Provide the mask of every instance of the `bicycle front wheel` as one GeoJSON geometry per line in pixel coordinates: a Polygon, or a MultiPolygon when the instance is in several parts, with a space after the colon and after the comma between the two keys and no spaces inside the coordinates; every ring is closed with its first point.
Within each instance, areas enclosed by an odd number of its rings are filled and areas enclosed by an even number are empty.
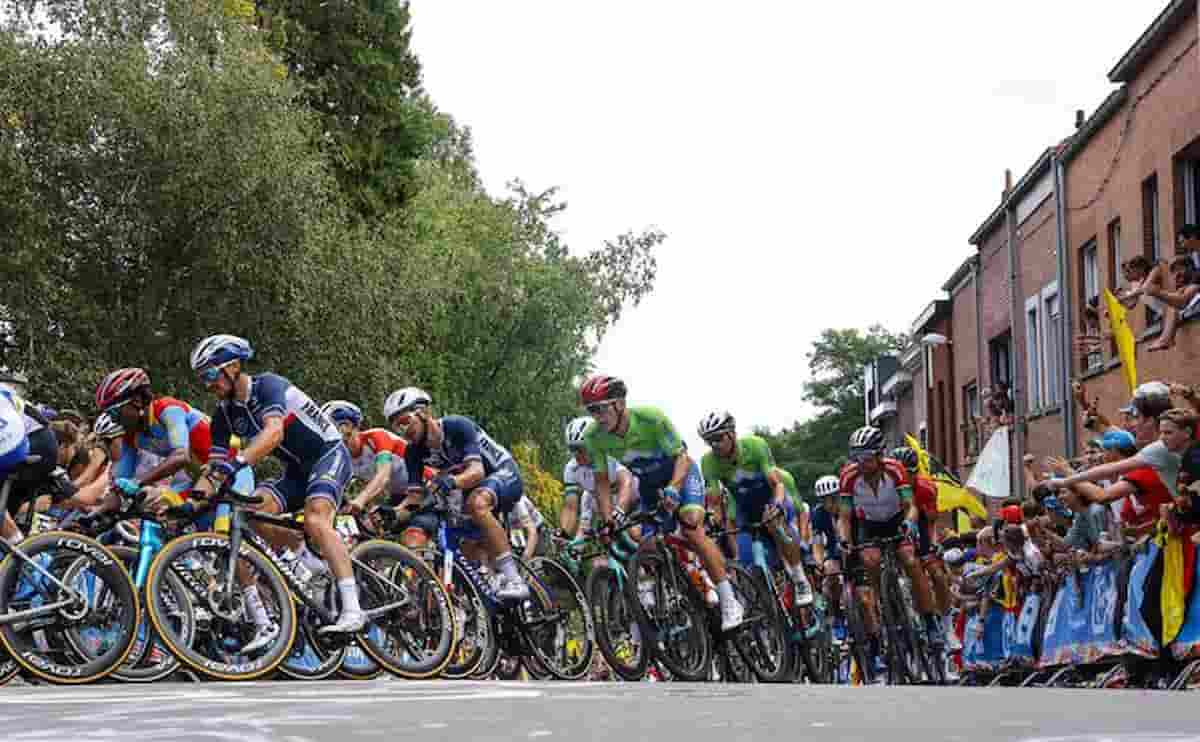
{"type": "Polygon", "coordinates": [[[532,575],[549,596],[551,603],[546,626],[533,633],[536,639],[535,653],[540,660],[544,653],[553,656],[553,662],[541,662],[549,673],[560,679],[573,680],[583,677],[590,668],[595,650],[593,616],[582,589],[568,571],[556,561],[545,557],[535,557],[529,565],[532,575]]]}
{"type": "Polygon", "coordinates": [[[705,603],[693,586],[686,572],[662,550],[638,551],[631,560],[630,572],[636,588],[627,583],[626,589],[633,590],[643,634],[654,637],[655,655],[673,675],[681,680],[697,682],[707,679],[713,648],[713,641],[707,627],[705,603]]]}
{"type": "Polygon", "coordinates": [[[166,544],[150,566],[146,584],[147,606],[154,628],[164,645],[187,666],[206,677],[221,680],[253,680],[272,673],[287,657],[296,639],[298,623],[295,603],[284,578],[268,557],[244,541],[234,564],[236,573],[248,578],[247,583],[254,587],[266,619],[278,629],[268,642],[247,652],[243,650],[255,637],[258,626],[255,619],[257,607],[247,604],[248,591],[235,576],[231,590],[226,590],[225,583],[232,556],[229,538],[222,534],[203,532],[179,537],[166,544]],[[171,574],[185,586],[193,609],[194,637],[184,635],[173,613],[176,607],[163,599],[171,574]]]}
{"type": "Polygon", "coordinates": [[[766,584],[764,576],[757,571],[751,572],[741,565],[730,562],[726,565],[727,573],[736,598],[742,603],[746,614],[744,625],[736,630],[730,638],[745,661],[762,682],[783,682],[788,679],[790,670],[790,656],[786,621],[775,595],[766,584]]]}
{"type": "Polygon", "coordinates": [[[418,554],[398,544],[382,540],[370,540],[357,545],[351,554],[362,607],[371,617],[365,630],[358,637],[359,643],[372,658],[392,674],[409,679],[423,679],[437,676],[448,664],[457,641],[457,631],[449,595],[437,576],[418,554]]]}
{"type": "Polygon", "coordinates": [[[621,678],[628,681],[638,681],[644,677],[651,658],[650,646],[643,639],[635,610],[628,593],[621,588],[621,577],[608,566],[599,566],[592,569],[587,580],[587,594],[593,615],[597,645],[607,664],[621,678]]]}

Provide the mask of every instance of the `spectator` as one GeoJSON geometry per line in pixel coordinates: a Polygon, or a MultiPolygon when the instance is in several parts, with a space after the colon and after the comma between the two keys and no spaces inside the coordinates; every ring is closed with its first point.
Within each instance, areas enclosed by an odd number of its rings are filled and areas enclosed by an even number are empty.
{"type": "Polygon", "coordinates": [[[1168,291],[1164,288],[1148,287],[1145,291],[1146,295],[1160,300],[1169,307],[1160,338],[1154,343],[1148,346],[1147,350],[1152,352],[1166,350],[1172,347],[1181,315],[1200,306],[1200,272],[1196,268],[1190,255],[1179,255],[1170,262],[1170,273],[1175,287],[1175,291],[1168,291]]]}
{"type": "Polygon", "coordinates": [[[1154,315],[1161,316],[1165,308],[1161,300],[1148,293],[1148,289],[1162,290],[1166,272],[1162,263],[1153,263],[1145,255],[1136,255],[1121,266],[1124,276],[1130,287],[1119,296],[1121,302],[1128,308],[1133,308],[1140,298],[1154,315]]]}

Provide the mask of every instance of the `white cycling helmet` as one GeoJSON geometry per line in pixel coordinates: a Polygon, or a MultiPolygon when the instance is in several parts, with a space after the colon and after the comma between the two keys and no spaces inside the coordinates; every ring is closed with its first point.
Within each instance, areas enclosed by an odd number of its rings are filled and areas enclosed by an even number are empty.
{"type": "Polygon", "coordinates": [[[878,428],[871,426],[864,426],[854,431],[851,435],[849,441],[849,447],[852,452],[882,452],[885,447],[884,435],[878,428]]]}
{"type": "Polygon", "coordinates": [[[727,411],[709,411],[700,421],[697,428],[699,436],[704,440],[726,432],[733,432],[735,428],[735,418],[727,411]]]}
{"type": "Polygon", "coordinates": [[[124,427],[115,416],[105,413],[98,416],[95,421],[92,429],[98,438],[104,440],[108,440],[123,436],[125,433],[124,427]]]}
{"type": "Polygon", "coordinates": [[[575,448],[583,446],[586,431],[592,421],[591,417],[577,417],[567,425],[565,431],[565,440],[568,448],[575,448]]]}
{"type": "Polygon", "coordinates": [[[432,401],[428,393],[416,387],[406,387],[393,392],[386,399],[384,405],[384,418],[389,421],[396,415],[431,405],[432,401]]]}
{"type": "Polygon", "coordinates": [[[839,477],[832,475],[821,476],[815,483],[814,490],[816,496],[821,497],[832,496],[837,494],[840,487],[839,477]]]}

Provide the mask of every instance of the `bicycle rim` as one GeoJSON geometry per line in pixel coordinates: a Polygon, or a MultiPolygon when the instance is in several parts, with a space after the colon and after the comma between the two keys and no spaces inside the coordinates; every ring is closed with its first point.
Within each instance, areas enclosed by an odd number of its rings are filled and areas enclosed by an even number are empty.
{"type": "MultiPolygon", "coordinates": [[[[55,684],[76,684],[90,682],[107,676],[123,662],[132,648],[140,615],[140,607],[132,581],[116,556],[98,542],[78,534],[52,531],[27,539],[19,548],[35,562],[82,596],[83,603],[66,607],[44,617],[15,622],[0,627],[0,642],[15,661],[34,676],[55,684]]],[[[35,608],[62,600],[67,596],[59,587],[23,561],[10,554],[0,565],[0,613],[35,608]]]]}
{"type": "MultiPolygon", "coordinates": [[[[529,567],[546,591],[550,600],[549,612],[557,614],[554,621],[536,634],[535,655],[546,672],[564,680],[574,680],[584,676],[590,667],[595,650],[593,617],[582,589],[566,569],[553,560],[539,556],[531,561],[529,567]],[[550,662],[545,662],[544,653],[554,659],[550,662]]],[[[542,668],[530,668],[531,675],[542,668]]]]}
{"type": "Polygon", "coordinates": [[[318,633],[318,619],[305,606],[299,606],[297,613],[298,622],[296,639],[289,653],[278,667],[280,673],[290,678],[298,680],[321,680],[329,677],[339,670],[347,654],[348,647],[343,643],[339,645],[323,640],[318,633]]]}
{"type": "Polygon", "coordinates": [[[780,607],[763,578],[757,571],[751,572],[740,565],[731,563],[727,567],[727,574],[736,597],[743,605],[746,611],[746,622],[727,639],[733,644],[759,680],[763,682],[783,682],[788,678],[790,667],[790,654],[786,623],[780,607]]]}
{"type": "MultiPolygon", "coordinates": [[[[143,611],[134,646],[123,664],[112,672],[111,677],[123,682],[136,683],[154,682],[169,676],[179,668],[179,661],[157,636],[147,611],[143,611]]],[[[168,574],[166,582],[166,589],[161,598],[169,606],[173,606],[172,612],[181,636],[190,637],[194,634],[193,614],[186,590],[176,576],[168,574]]],[[[140,550],[125,546],[111,546],[111,550],[118,556],[132,575],[138,559],[140,550]]],[[[148,601],[142,595],[143,606],[148,601]]]]}
{"type": "Polygon", "coordinates": [[[255,626],[244,605],[243,590],[235,578],[232,595],[224,595],[222,585],[230,557],[230,542],[224,534],[202,532],[179,537],[166,544],[152,563],[147,578],[147,607],[155,630],[165,646],[185,665],[206,677],[222,680],[253,680],[273,672],[289,654],[297,636],[297,615],[293,598],[283,577],[268,558],[246,542],[242,543],[236,562],[249,571],[268,618],[278,625],[279,633],[268,645],[248,655],[240,651],[254,636],[255,626]],[[160,598],[168,574],[174,574],[186,588],[192,608],[195,631],[191,642],[175,628],[170,607],[160,598]]]}
{"type": "Polygon", "coordinates": [[[368,654],[386,670],[400,677],[411,679],[423,679],[435,676],[448,664],[457,641],[457,630],[449,595],[437,576],[419,555],[401,545],[381,540],[370,540],[360,544],[351,552],[363,610],[369,611],[398,602],[402,604],[372,619],[369,626],[381,630],[377,633],[366,630],[358,636],[359,643],[368,654]]]}
{"type": "Polygon", "coordinates": [[[633,681],[641,680],[645,675],[650,659],[650,648],[643,639],[634,609],[627,599],[627,593],[618,587],[616,576],[608,566],[599,566],[590,572],[587,583],[587,592],[593,615],[597,645],[609,668],[624,680],[633,681]]]}
{"type": "Polygon", "coordinates": [[[644,631],[656,637],[655,655],[672,674],[680,679],[694,682],[703,680],[707,674],[711,659],[713,641],[706,624],[706,609],[700,597],[696,594],[684,570],[658,552],[638,552],[631,561],[629,591],[633,589],[644,631]],[[651,606],[643,605],[633,584],[642,580],[652,580],[655,604],[651,606]]]}

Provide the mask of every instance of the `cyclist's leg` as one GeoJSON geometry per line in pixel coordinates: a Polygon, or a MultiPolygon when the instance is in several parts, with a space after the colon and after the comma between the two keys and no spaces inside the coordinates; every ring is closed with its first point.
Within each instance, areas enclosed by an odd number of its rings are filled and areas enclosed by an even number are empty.
{"type": "Polygon", "coordinates": [[[804,561],[804,552],[797,527],[797,517],[793,506],[790,500],[784,504],[782,522],[773,523],[770,532],[772,538],[789,578],[796,587],[796,601],[798,605],[805,606],[812,603],[813,593],[805,572],[804,561]]]}
{"type": "Polygon", "coordinates": [[[305,534],[308,540],[317,546],[334,577],[341,602],[341,611],[337,623],[321,628],[321,633],[348,633],[360,630],[365,622],[365,616],[359,604],[357,583],[354,576],[348,549],[334,528],[334,517],[342,501],[342,494],[352,475],[352,465],[348,449],[340,441],[327,447],[309,472],[305,488],[303,505],[305,534]]]}
{"type": "Polygon", "coordinates": [[[507,534],[501,525],[498,516],[509,513],[523,495],[523,482],[516,472],[500,470],[484,480],[465,497],[464,510],[481,534],[481,545],[493,562],[497,570],[505,579],[496,593],[503,599],[522,599],[528,596],[528,587],[516,568],[507,534]]]}
{"type": "Polygon", "coordinates": [[[916,549],[912,543],[905,543],[898,548],[897,555],[905,571],[911,580],[913,596],[917,612],[924,616],[933,614],[934,606],[929,577],[916,553],[916,549]]]}
{"type": "Polygon", "coordinates": [[[707,534],[704,527],[705,505],[703,478],[698,464],[693,462],[679,492],[679,500],[674,515],[683,538],[696,553],[709,577],[716,586],[721,611],[723,631],[728,631],[740,625],[744,618],[744,609],[737,600],[727,576],[724,556],[718,546],[707,534]]]}

